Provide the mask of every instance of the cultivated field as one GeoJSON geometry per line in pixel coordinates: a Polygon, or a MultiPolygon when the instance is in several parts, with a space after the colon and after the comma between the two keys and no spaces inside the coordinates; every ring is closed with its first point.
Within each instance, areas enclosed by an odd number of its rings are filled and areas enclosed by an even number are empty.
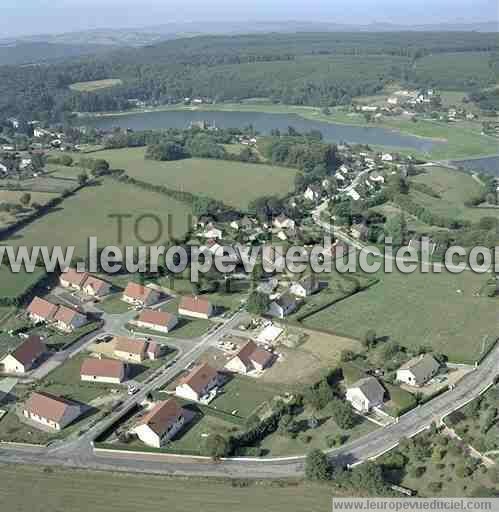
{"type": "Polygon", "coordinates": [[[207,512],[218,512],[224,509],[229,511],[250,512],[261,510],[268,512],[287,512],[291,510],[300,510],[311,512],[326,510],[331,506],[331,491],[328,487],[302,483],[286,486],[250,484],[246,487],[233,487],[231,483],[211,480],[187,480],[150,475],[110,473],[72,470],[65,468],[46,469],[19,465],[13,466],[0,466],[0,501],[11,512],[44,512],[48,511],[59,512],[70,510],[74,512],[86,512],[90,509],[95,512],[135,512],[139,509],[152,512],[164,509],[167,502],[170,512],[189,512],[195,508],[207,512]]]}
{"type": "Polygon", "coordinates": [[[11,239],[3,241],[4,244],[18,246],[22,245],[75,246],[75,253],[79,255],[87,255],[87,237],[98,236],[98,246],[115,245],[121,246],[128,245],[138,246],[142,244],[140,239],[151,240],[158,234],[158,225],[153,221],[146,219],[139,224],[138,238],[134,231],[134,220],[144,214],[153,214],[158,216],[162,223],[163,232],[158,244],[168,240],[168,224],[174,237],[180,237],[186,230],[190,209],[184,204],[154,192],[144,191],[139,188],[109,180],[105,180],[98,184],[89,186],[68,198],[59,207],[15,234],[11,239]],[[118,214],[126,214],[131,216],[130,220],[123,221],[123,233],[120,241],[117,219],[109,217],[118,214]],[[168,215],[172,215],[170,223],[168,215]]]}
{"type": "Polygon", "coordinates": [[[123,82],[119,79],[105,79],[103,80],[91,81],[74,83],[69,86],[70,89],[79,92],[93,92],[119,85],[123,82]]]}
{"type": "Polygon", "coordinates": [[[340,335],[362,338],[368,329],[374,329],[379,337],[385,337],[409,348],[415,349],[421,345],[430,345],[435,351],[446,354],[451,361],[473,363],[479,356],[483,347],[497,337],[498,300],[477,296],[487,278],[468,271],[455,275],[445,272],[441,274],[424,274],[419,271],[411,274],[401,274],[397,272],[389,274],[379,274],[381,282],[367,290],[341,302],[309,318],[304,322],[306,326],[332,330],[340,335]]]}
{"type": "Polygon", "coordinates": [[[188,159],[171,162],[165,162],[153,161],[144,159],[145,148],[128,148],[116,150],[109,150],[96,153],[96,157],[106,159],[114,169],[124,169],[131,176],[156,185],[164,185],[168,187],[198,194],[203,194],[218,199],[235,206],[245,208],[251,200],[264,195],[285,195],[293,189],[294,185],[295,170],[265,165],[203,159],[188,159]]]}

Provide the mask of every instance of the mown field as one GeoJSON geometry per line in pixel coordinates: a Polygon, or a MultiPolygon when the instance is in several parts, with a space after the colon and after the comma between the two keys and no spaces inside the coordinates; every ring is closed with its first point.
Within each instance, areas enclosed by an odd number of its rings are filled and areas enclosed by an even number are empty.
{"type": "Polygon", "coordinates": [[[33,272],[29,273],[24,271],[16,272],[12,272],[9,268],[4,265],[0,269],[0,281],[1,285],[0,292],[0,297],[14,298],[19,296],[42,277],[44,270],[37,267],[33,272]]]}
{"type": "Polygon", "coordinates": [[[121,246],[128,245],[135,246],[142,245],[141,239],[151,240],[158,235],[158,226],[156,222],[146,219],[139,224],[138,237],[135,231],[135,220],[144,214],[155,214],[162,222],[162,235],[158,244],[168,240],[168,226],[170,225],[173,236],[178,237],[184,234],[190,212],[189,207],[161,194],[142,190],[136,187],[109,180],[104,180],[97,184],[86,187],[73,196],[66,199],[58,208],[32,223],[9,239],[3,241],[3,245],[26,246],[42,245],[55,246],[75,246],[75,255],[87,255],[87,237],[98,236],[98,246],[115,245],[121,246]],[[109,216],[121,214],[130,215],[130,219],[123,222],[122,237],[120,241],[117,219],[109,216]],[[172,216],[170,223],[168,215],[172,216]]]}
{"type": "Polygon", "coordinates": [[[445,272],[438,274],[424,274],[418,271],[411,274],[396,273],[379,273],[380,283],[305,320],[304,324],[309,327],[327,329],[347,337],[362,338],[368,329],[374,329],[379,337],[385,337],[413,350],[422,345],[429,345],[436,351],[447,355],[451,361],[473,363],[481,353],[483,347],[497,337],[498,300],[477,296],[487,278],[468,271],[455,275],[445,272]]]}
{"type": "Polygon", "coordinates": [[[252,512],[259,509],[268,512],[282,512],[297,511],[318,512],[330,509],[332,493],[328,487],[303,483],[287,486],[250,484],[246,487],[233,487],[231,483],[211,480],[172,478],[150,475],[84,471],[54,468],[45,470],[40,467],[1,465],[0,470],[0,501],[6,509],[12,512],[67,512],[86,512],[90,510],[97,512],[134,512],[141,510],[152,512],[164,509],[167,502],[169,512],[189,512],[195,508],[206,512],[218,512],[222,509],[240,512],[252,512]]]}
{"type": "Polygon", "coordinates": [[[69,87],[71,90],[79,92],[93,92],[98,91],[112,87],[118,85],[122,83],[121,79],[105,79],[101,80],[91,81],[72,83],[69,87]]]}
{"type": "Polygon", "coordinates": [[[293,190],[294,184],[295,170],[265,165],[203,159],[188,159],[171,162],[165,162],[153,161],[144,159],[145,148],[127,148],[116,150],[109,150],[100,152],[95,155],[110,162],[112,168],[125,170],[131,176],[156,185],[164,185],[171,188],[193,193],[207,195],[235,206],[245,208],[251,200],[264,195],[284,195],[293,190]]]}

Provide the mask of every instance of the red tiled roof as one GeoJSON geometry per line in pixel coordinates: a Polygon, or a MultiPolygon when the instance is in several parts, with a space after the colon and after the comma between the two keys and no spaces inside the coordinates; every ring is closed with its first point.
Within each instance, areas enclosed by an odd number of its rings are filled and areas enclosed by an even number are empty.
{"type": "Polygon", "coordinates": [[[52,318],[55,314],[57,312],[58,306],[51,303],[39,297],[35,297],[30,304],[27,309],[28,313],[36,315],[47,320],[52,318]]]}
{"type": "Polygon", "coordinates": [[[116,378],[120,378],[124,375],[125,365],[120,361],[108,359],[87,358],[83,361],[80,372],[80,375],[86,375],[102,377],[116,378]]]}
{"type": "Polygon", "coordinates": [[[260,348],[252,341],[248,341],[239,351],[236,356],[242,361],[245,366],[250,366],[253,361],[263,366],[270,361],[273,356],[271,352],[260,348]]]}
{"type": "Polygon", "coordinates": [[[181,309],[190,311],[201,314],[209,314],[211,309],[211,304],[208,300],[200,298],[193,296],[184,296],[181,300],[179,307],[181,309]]]}
{"type": "Polygon", "coordinates": [[[87,272],[77,272],[77,269],[69,268],[60,275],[61,279],[77,286],[82,286],[83,282],[86,280],[89,275],[87,272]]]}
{"type": "Polygon", "coordinates": [[[98,292],[109,284],[105,281],[92,276],[88,276],[84,283],[84,287],[90,286],[95,292],[98,292]]]}
{"type": "Polygon", "coordinates": [[[39,336],[34,335],[30,335],[26,340],[13,351],[11,355],[19,362],[25,366],[30,366],[46,351],[46,347],[39,336]]]}
{"type": "Polygon", "coordinates": [[[43,418],[56,422],[58,422],[62,419],[68,408],[68,407],[76,405],[74,402],[43,392],[34,392],[27,401],[24,406],[24,409],[43,418]]]}
{"type": "Polygon", "coordinates": [[[148,287],[133,282],[129,282],[126,287],[124,294],[125,296],[133,298],[139,300],[145,301],[154,290],[148,287]]]}
{"type": "Polygon", "coordinates": [[[140,340],[136,340],[131,338],[123,337],[116,337],[115,351],[125,352],[127,353],[141,355],[143,356],[146,350],[147,342],[140,340]]]}
{"type": "Polygon", "coordinates": [[[57,310],[56,315],[55,313],[54,319],[67,325],[71,325],[73,319],[77,316],[84,316],[78,312],[63,305],[60,305],[57,310]]]}
{"type": "Polygon", "coordinates": [[[264,367],[273,359],[274,355],[270,352],[266,350],[259,348],[257,348],[250,356],[251,361],[255,362],[263,367],[264,367]]]}
{"type": "Polygon", "coordinates": [[[181,379],[179,383],[180,385],[185,384],[192,388],[195,392],[199,393],[206,388],[207,384],[213,380],[218,374],[217,370],[216,370],[205,363],[197,366],[187,375],[181,379]]]}
{"type": "Polygon", "coordinates": [[[152,310],[143,310],[140,314],[137,321],[155,325],[164,326],[168,325],[171,320],[176,316],[170,313],[152,310]]]}
{"type": "Polygon", "coordinates": [[[162,401],[155,405],[141,420],[140,425],[146,425],[159,436],[161,436],[168,431],[168,428],[172,425],[176,423],[178,417],[185,414],[184,409],[178,405],[174,398],[166,401],[162,401]]]}

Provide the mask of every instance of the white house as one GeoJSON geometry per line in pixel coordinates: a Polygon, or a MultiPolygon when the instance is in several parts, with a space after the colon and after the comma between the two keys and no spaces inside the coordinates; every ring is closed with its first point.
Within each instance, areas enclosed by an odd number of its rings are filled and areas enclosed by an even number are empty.
{"type": "Polygon", "coordinates": [[[121,361],[109,359],[87,358],[82,362],[80,373],[80,377],[82,381],[97,382],[111,384],[119,384],[125,380],[127,371],[127,366],[121,361]]]}
{"type": "Polygon", "coordinates": [[[360,194],[353,188],[346,193],[347,197],[348,195],[352,200],[357,201],[361,198],[360,194]]]}
{"type": "Polygon", "coordinates": [[[322,190],[320,186],[312,184],[308,186],[304,193],[304,198],[310,201],[314,202],[320,200],[320,199],[322,195],[322,190]]]}
{"type": "Polygon", "coordinates": [[[381,159],[384,162],[391,162],[393,161],[393,157],[392,155],[388,153],[383,153],[381,159]]]}
{"type": "Polygon", "coordinates": [[[274,227],[281,229],[294,229],[295,227],[295,221],[283,214],[281,214],[273,220],[273,223],[274,227]]]}
{"type": "Polygon", "coordinates": [[[57,310],[54,316],[55,327],[62,331],[67,332],[71,332],[88,323],[88,319],[85,315],[67,307],[63,305],[59,305],[57,310]]]}
{"type": "Polygon", "coordinates": [[[166,312],[150,310],[143,310],[135,322],[134,323],[139,327],[154,330],[161,332],[167,333],[174,329],[178,322],[178,319],[176,315],[166,312]]]}
{"type": "Polygon", "coordinates": [[[290,287],[290,292],[295,296],[304,298],[309,296],[318,291],[320,287],[320,283],[314,274],[310,274],[293,283],[290,287]]]}
{"type": "Polygon", "coordinates": [[[43,356],[47,352],[47,348],[39,336],[31,335],[12,352],[6,355],[0,362],[0,366],[5,373],[15,373],[22,374],[27,372],[32,369],[35,365],[43,356]]]}
{"type": "Polygon", "coordinates": [[[274,354],[271,352],[259,347],[252,341],[248,341],[238,352],[225,366],[226,369],[230,371],[242,374],[246,374],[255,371],[260,372],[269,367],[272,363],[274,359],[274,354]]]}
{"type": "Polygon", "coordinates": [[[124,292],[123,293],[122,300],[130,304],[138,306],[149,306],[159,301],[160,296],[159,292],[149,287],[144,286],[133,282],[129,282],[124,292]]]}
{"type": "Polygon", "coordinates": [[[69,268],[60,274],[59,281],[60,285],[65,288],[69,288],[81,291],[83,286],[83,284],[89,275],[87,272],[79,272],[75,269],[69,268]]]}
{"type": "Polygon", "coordinates": [[[375,377],[367,377],[358,381],[347,389],[346,400],[350,402],[355,409],[361,412],[368,412],[373,408],[382,405],[384,397],[385,391],[383,387],[375,377]]]}
{"type": "Polygon", "coordinates": [[[210,301],[196,296],[183,296],[180,302],[178,310],[178,315],[196,318],[209,319],[213,314],[214,310],[213,306],[210,301]]]}
{"type": "Polygon", "coordinates": [[[221,374],[215,369],[205,363],[197,366],[181,379],[175,390],[175,394],[180,397],[189,400],[201,402],[209,400],[210,395],[213,396],[222,382],[221,374]]]}
{"type": "Polygon", "coordinates": [[[58,306],[47,301],[39,297],[35,297],[31,302],[27,309],[28,315],[31,320],[36,323],[43,322],[49,322],[53,321],[53,319],[58,309],[58,306]]]}
{"type": "Polygon", "coordinates": [[[73,422],[82,414],[82,405],[44,392],[34,392],[23,406],[23,415],[28,419],[34,422],[38,423],[42,426],[47,427],[55,431],[60,431],[73,422]]]}
{"type": "Polygon", "coordinates": [[[289,293],[285,293],[277,299],[271,302],[269,306],[268,314],[271,316],[283,319],[284,318],[292,313],[296,310],[297,306],[295,298],[289,293]]]}
{"type": "Polygon", "coordinates": [[[148,446],[156,448],[160,448],[166,444],[188,424],[193,419],[193,414],[180,406],[173,398],[169,400],[158,402],[149,412],[145,414],[137,425],[133,428],[132,432],[136,434],[141,441],[148,446]]]}
{"type": "Polygon", "coordinates": [[[396,377],[397,381],[405,383],[412,386],[422,386],[434,377],[439,372],[440,366],[439,362],[430,354],[425,354],[420,356],[419,356],[412,359],[400,367],[397,371],[396,377]]]}
{"type": "Polygon", "coordinates": [[[105,281],[92,276],[88,276],[83,285],[82,292],[91,297],[102,297],[107,295],[110,293],[112,286],[111,284],[105,281]]]}

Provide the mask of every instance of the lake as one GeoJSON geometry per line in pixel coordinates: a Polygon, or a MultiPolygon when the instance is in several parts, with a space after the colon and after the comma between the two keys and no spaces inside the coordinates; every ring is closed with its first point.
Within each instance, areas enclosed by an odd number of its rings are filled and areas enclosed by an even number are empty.
{"type": "Polygon", "coordinates": [[[109,129],[116,127],[133,129],[137,131],[151,129],[175,128],[182,129],[188,128],[191,122],[200,121],[206,121],[221,128],[241,128],[251,125],[260,133],[267,134],[273,129],[284,131],[290,126],[301,132],[306,132],[312,130],[321,130],[325,141],[338,143],[342,142],[385,146],[393,148],[404,148],[422,152],[430,152],[435,145],[446,143],[404,134],[382,128],[355,126],[308,120],[294,114],[276,114],[255,112],[187,111],[166,111],[164,112],[153,112],[95,118],[86,119],[86,125],[102,129],[109,129]]]}
{"type": "Polygon", "coordinates": [[[481,172],[487,174],[495,176],[499,176],[499,155],[487,157],[471,159],[467,160],[459,160],[451,161],[452,164],[463,168],[469,171],[481,172]]]}

